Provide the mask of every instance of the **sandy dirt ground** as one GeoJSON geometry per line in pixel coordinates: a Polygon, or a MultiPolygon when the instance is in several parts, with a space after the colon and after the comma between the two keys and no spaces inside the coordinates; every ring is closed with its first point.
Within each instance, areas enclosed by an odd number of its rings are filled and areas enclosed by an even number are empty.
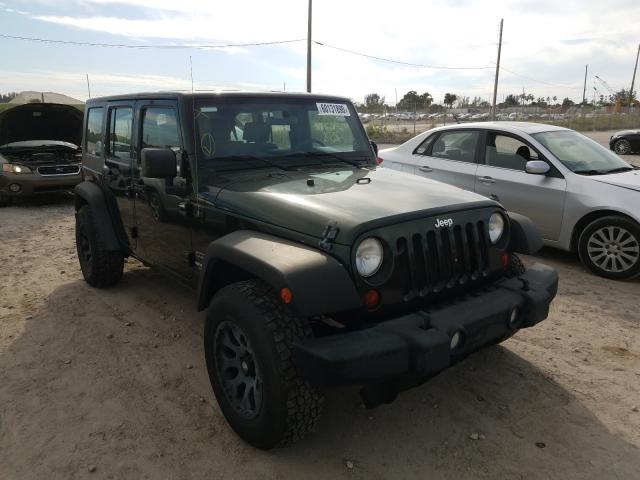
{"type": "Polygon", "coordinates": [[[262,452],[246,445],[227,427],[211,391],[205,368],[202,340],[203,315],[195,311],[193,294],[134,261],[128,261],[122,283],[112,288],[98,291],[85,285],[75,256],[73,200],[62,194],[0,210],[0,474],[0,479],[73,479],[77,478],[152,479],[303,479],[348,478],[371,479],[439,478],[450,479],[640,479],[640,281],[612,282],[590,275],[568,254],[547,249],[525,262],[545,262],[560,270],[560,290],[548,320],[500,345],[478,352],[426,384],[401,395],[395,403],[370,411],[362,408],[357,389],[328,390],[324,413],[317,433],[286,449],[262,452]]]}

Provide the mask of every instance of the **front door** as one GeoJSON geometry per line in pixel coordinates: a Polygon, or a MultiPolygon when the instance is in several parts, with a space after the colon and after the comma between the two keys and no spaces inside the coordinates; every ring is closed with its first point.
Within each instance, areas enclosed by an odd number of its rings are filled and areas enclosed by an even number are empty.
{"type": "Polygon", "coordinates": [[[139,102],[135,105],[138,125],[133,166],[133,186],[135,193],[135,214],[137,234],[137,245],[136,254],[146,262],[166,270],[187,281],[191,280],[194,274],[194,263],[189,212],[188,204],[192,195],[188,167],[184,164],[183,143],[180,134],[178,108],[177,102],[155,100],[139,102]],[[141,152],[142,148],[165,148],[175,150],[178,163],[178,176],[170,180],[142,177],[141,172],[141,152]]]}
{"type": "Polygon", "coordinates": [[[500,202],[507,210],[527,216],[533,221],[544,239],[554,241],[558,240],[561,229],[565,201],[566,181],[554,168],[546,175],[538,175],[526,173],[525,166],[528,160],[545,160],[540,153],[522,139],[513,135],[494,132],[488,132],[482,161],[477,170],[475,188],[477,193],[500,202]]]}

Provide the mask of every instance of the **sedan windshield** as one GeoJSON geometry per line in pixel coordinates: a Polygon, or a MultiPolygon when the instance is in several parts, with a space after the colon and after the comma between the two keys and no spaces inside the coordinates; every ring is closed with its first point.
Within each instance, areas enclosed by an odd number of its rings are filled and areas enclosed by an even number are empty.
{"type": "Polygon", "coordinates": [[[195,106],[195,118],[199,167],[204,169],[227,170],[273,167],[287,170],[304,166],[330,163],[349,164],[357,167],[375,165],[375,161],[371,147],[352,105],[345,102],[333,103],[321,102],[316,99],[294,98],[236,98],[197,99],[195,106]]]}
{"type": "Polygon", "coordinates": [[[533,137],[546,147],[552,154],[568,168],[575,173],[590,175],[614,173],[634,169],[630,165],[621,159],[615,154],[596,142],[576,132],[575,131],[552,131],[533,134],[533,137]]]}

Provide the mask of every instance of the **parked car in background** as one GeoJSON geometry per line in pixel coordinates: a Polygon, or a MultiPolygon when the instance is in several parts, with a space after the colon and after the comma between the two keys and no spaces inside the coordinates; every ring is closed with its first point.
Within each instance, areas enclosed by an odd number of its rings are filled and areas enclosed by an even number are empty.
{"type": "Polygon", "coordinates": [[[547,245],[577,253],[585,266],[600,276],[615,279],[625,279],[637,276],[640,270],[640,171],[591,139],[569,129],[542,124],[511,122],[488,122],[442,127],[425,132],[397,147],[379,152],[385,167],[409,172],[475,192],[498,201],[511,211],[526,215],[534,221],[547,245]]]}
{"type": "Polygon", "coordinates": [[[80,167],[81,153],[79,146],[81,144],[83,112],[74,106],[48,103],[31,103],[14,107],[0,113],[0,205],[9,203],[15,198],[22,198],[37,194],[63,190],[70,190],[81,181],[80,167]]]}
{"type": "Polygon", "coordinates": [[[640,153],[640,128],[635,130],[628,130],[616,132],[610,139],[609,145],[611,150],[613,150],[619,154],[625,154],[640,153]]]}

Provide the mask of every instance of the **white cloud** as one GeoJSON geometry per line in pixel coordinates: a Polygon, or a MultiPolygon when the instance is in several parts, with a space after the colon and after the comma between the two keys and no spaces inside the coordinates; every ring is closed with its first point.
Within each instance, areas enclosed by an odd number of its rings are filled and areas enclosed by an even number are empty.
{"type": "MultiPolygon", "coordinates": [[[[352,2],[341,0],[314,2],[314,39],[353,50],[414,63],[459,66],[488,66],[495,60],[499,17],[506,18],[502,61],[505,68],[524,75],[519,76],[503,71],[501,75],[501,94],[523,89],[538,95],[581,97],[584,64],[589,63],[592,72],[598,73],[614,85],[623,86],[630,82],[633,56],[637,47],[638,28],[629,24],[629,19],[640,18],[640,3],[626,0],[609,1],[605,8],[594,0],[501,0],[486,2],[470,0],[452,3],[444,1],[352,2]]],[[[72,28],[109,34],[156,43],[237,43],[302,38],[306,36],[306,1],[286,0],[232,2],[191,0],[39,0],[50,10],[36,17],[40,21],[72,28]],[[104,12],[122,12],[134,8],[129,19],[104,12]]],[[[493,71],[441,71],[407,67],[366,59],[314,44],[314,88],[327,92],[344,94],[359,98],[369,91],[377,91],[391,99],[397,87],[400,96],[409,89],[427,90],[440,98],[446,90],[489,98],[493,79],[493,71]]],[[[269,51],[255,48],[231,48],[226,53],[243,53],[243,61],[279,72],[288,84],[303,89],[305,43],[283,46],[289,57],[277,63],[269,51]]]]}

